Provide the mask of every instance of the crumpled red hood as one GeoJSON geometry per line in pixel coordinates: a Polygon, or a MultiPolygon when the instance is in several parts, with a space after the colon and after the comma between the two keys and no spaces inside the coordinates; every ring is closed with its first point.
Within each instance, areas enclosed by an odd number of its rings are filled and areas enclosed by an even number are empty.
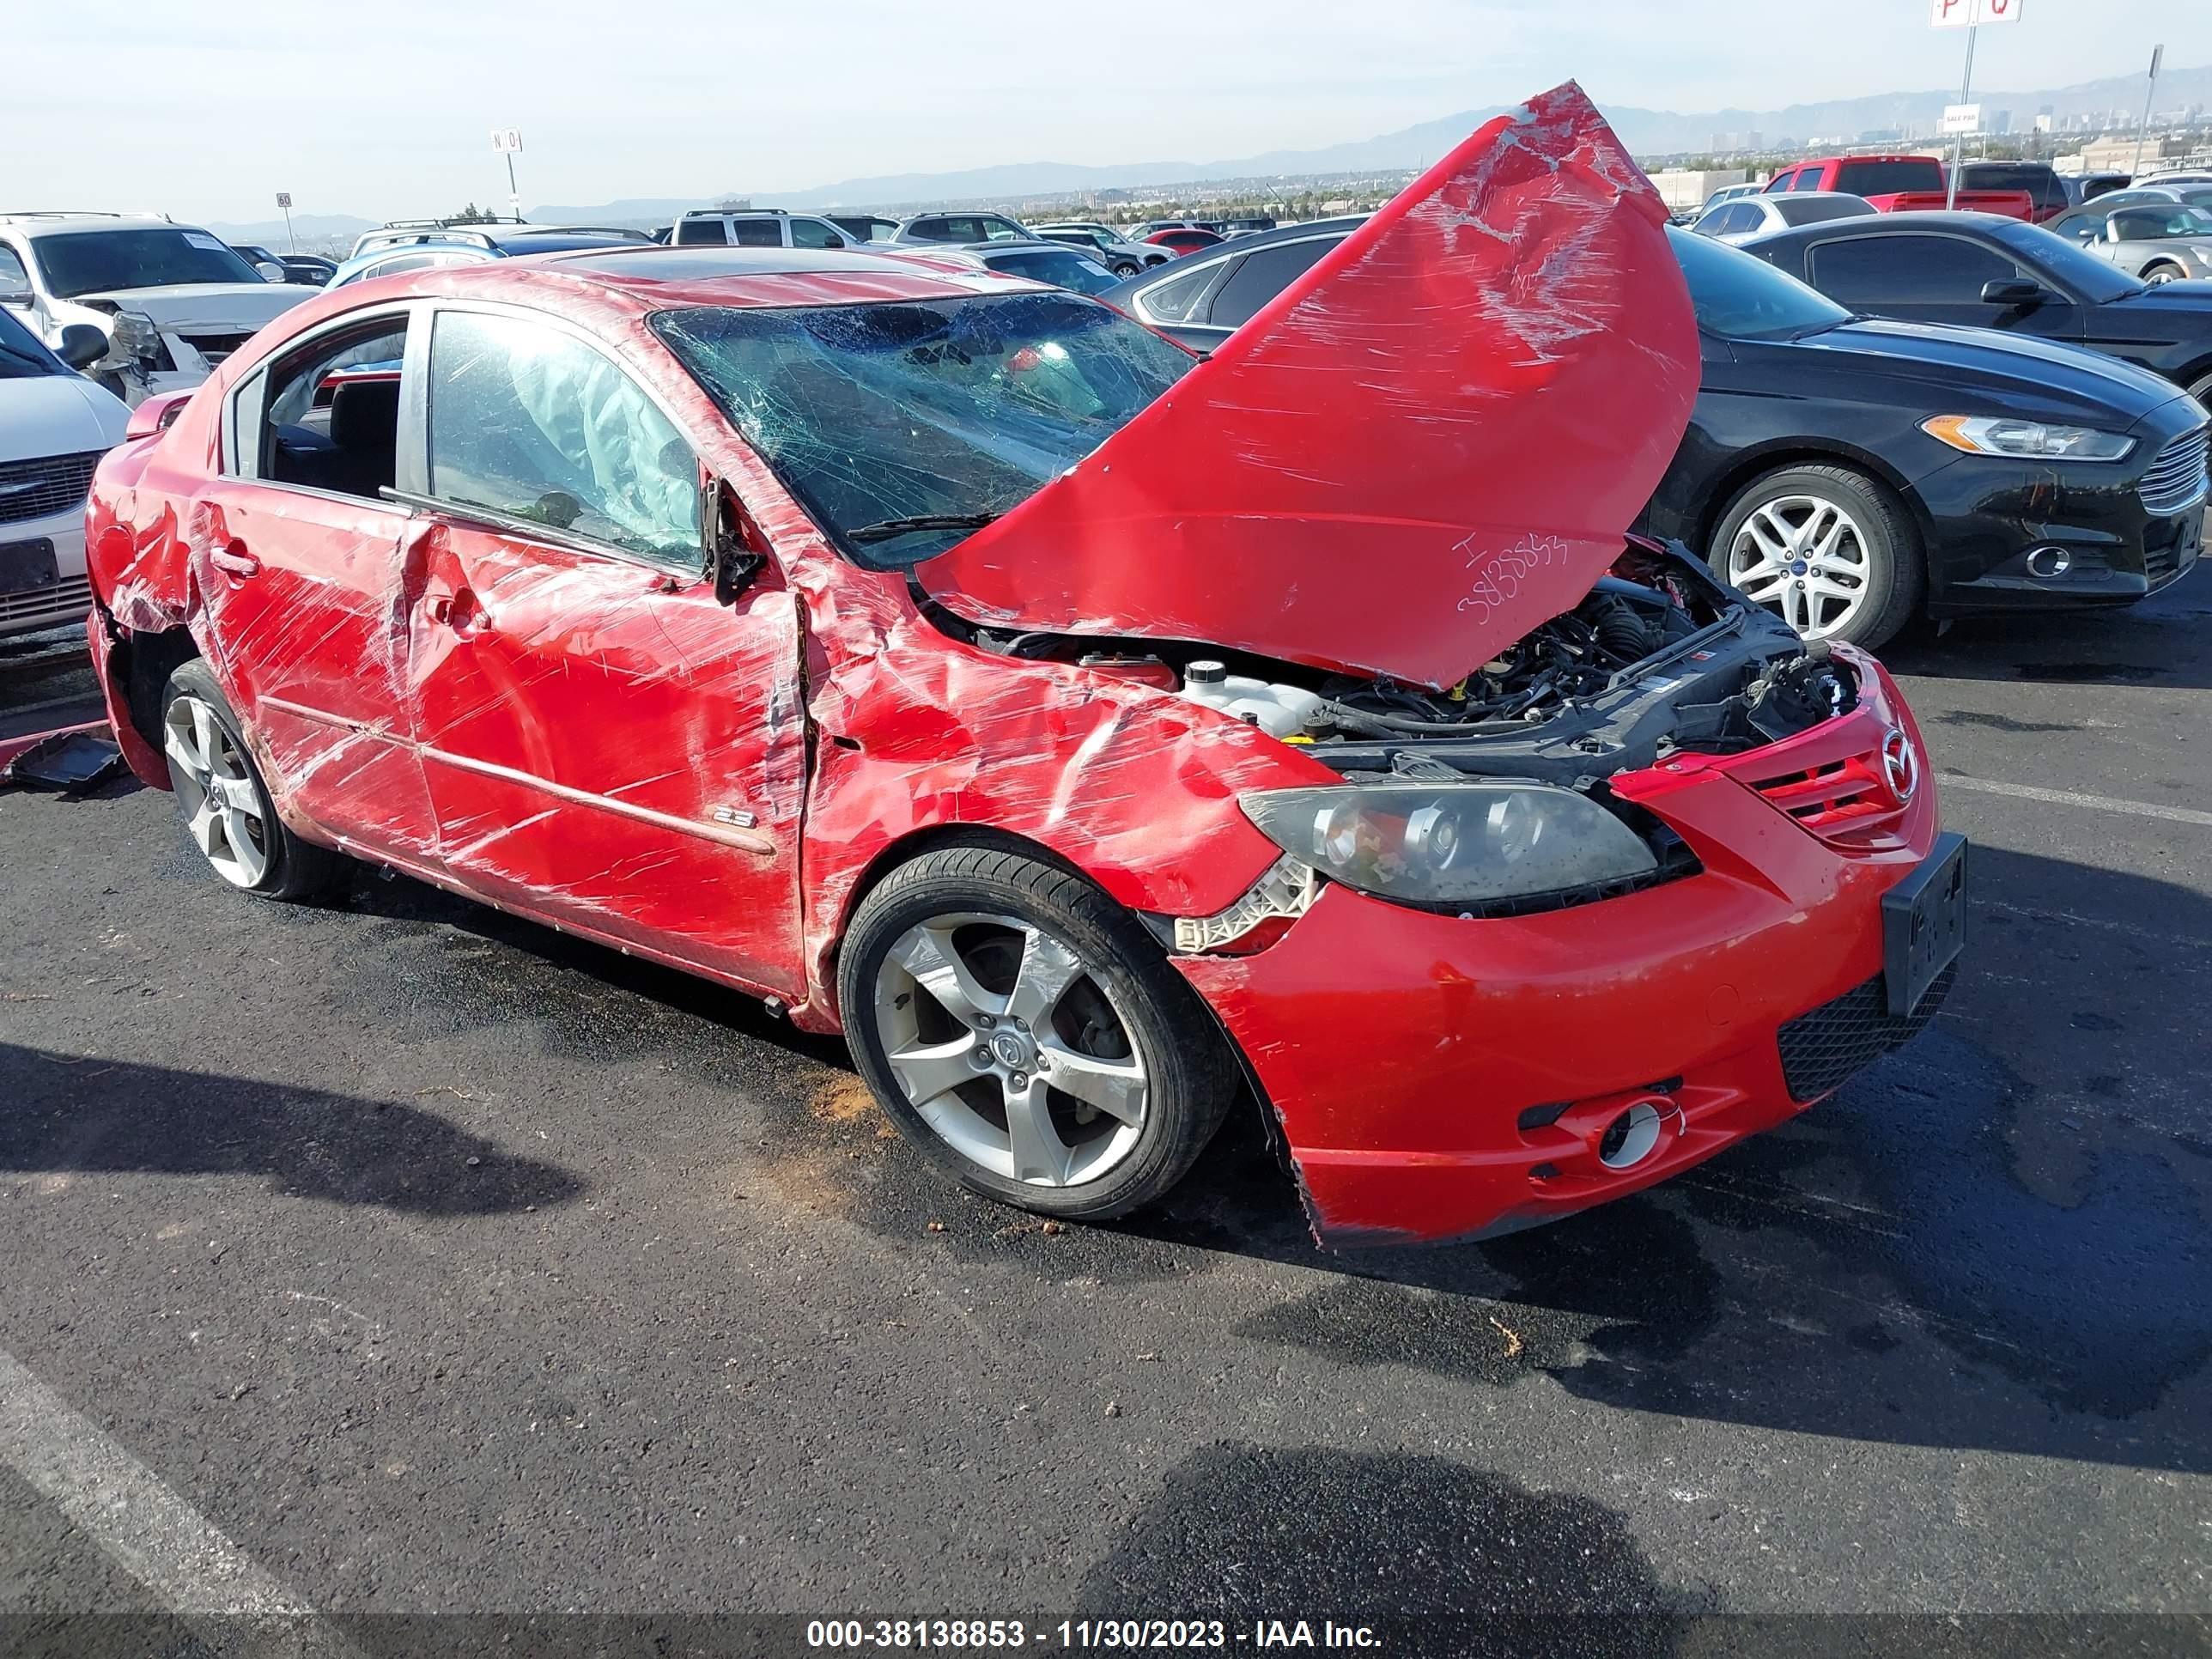
{"type": "Polygon", "coordinates": [[[1695,320],[1656,194],[1582,91],[1569,82],[1486,125],[1328,255],[1168,392],[1065,475],[915,572],[933,597],[972,621],[1063,632],[1197,641],[1332,669],[1445,688],[1583,597],[1610,564],[1678,447],[1698,384],[1695,320]]]}

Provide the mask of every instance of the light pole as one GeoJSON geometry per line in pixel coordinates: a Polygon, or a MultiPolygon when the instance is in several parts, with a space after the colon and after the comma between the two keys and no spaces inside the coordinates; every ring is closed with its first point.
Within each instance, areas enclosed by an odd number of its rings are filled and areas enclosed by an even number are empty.
{"type": "Polygon", "coordinates": [[[2154,100],[2155,87],[2162,59],[2162,43],[2154,46],[2148,70],[2148,82],[2142,119],[2139,126],[2130,172],[2131,177],[2140,173],[2142,154],[2154,100]]]}
{"type": "MultiPolygon", "coordinates": [[[[1947,210],[1954,210],[1963,158],[1964,132],[1962,129],[1954,132],[1954,144],[1947,190],[1947,210]]],[[[1971,82],[1978,30],[1978,24],[1970,22],[1967,28],[1967,40],[1960,104],[1963,107],[1970,106],[1971,82]]]]}

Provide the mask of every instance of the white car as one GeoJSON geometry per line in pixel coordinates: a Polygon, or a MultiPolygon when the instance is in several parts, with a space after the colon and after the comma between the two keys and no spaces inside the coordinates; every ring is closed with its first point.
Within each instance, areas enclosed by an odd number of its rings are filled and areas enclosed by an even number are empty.
{"type": "Polygon", "coordinates": [[[1735,246],[1772,232],[1805,224],[1875,212],[1872,204],[1858,195],[1838,191],[1802,191],[1782,194],[1747,196],[1711,207],[1690,228],[1692,232],[1735,246]]]}
{"type": "MultiPolygon", "coordinates": [[[[119,399],[64,363],[9,313],[0,311],[0,638],[83,620],[93,603],[86,576],[84,509],[92,475],[100,456],[124,439],[130,414],[119,399]]],[[[85,355],[84,336],[72,341],[73,355],[85,355]]]]}
{"type": "Polygon", "coordinates": [[[268,321],[319,291],[308,286],[266,282],[236,251],[207,231],[150,216],[45,212],[0,214],[0,304],[51,348],[60,349],[64,330],[76,325],[97,328],[108,341],[108,351],[85,370],[131,406],[154,394],[191,388],[268,321]]]}

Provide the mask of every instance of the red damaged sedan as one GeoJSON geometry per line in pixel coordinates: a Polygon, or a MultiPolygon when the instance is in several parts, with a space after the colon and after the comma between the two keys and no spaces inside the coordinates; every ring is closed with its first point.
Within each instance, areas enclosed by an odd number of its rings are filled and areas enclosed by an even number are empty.
{"type": "Polygon", "coordinates": [[[724,249],[598,250],[415,274],[331,291],[268,327],[189,399],[152,400],[99,473],[89,512],[94,645],[117,727],[140,777],[175,792],[186,832],[223,880],[273,898],[307,896],[362,858],[766,999],[808,1030],[840,1031],[900,1130],[974,1189],[1061,1217],[1115,1216],[1169,1189],[1247,1087],[1276,1121],[1325,1241],[1444,1239],[1528,1224],[1643,1188],[1804,1108],[1918,1029],[1945,994],[1961,935],[1963,843],[1941,834],[1918,732],[1893,684],[1863,653],[1812,647],[1676,551],[1624,536],[1680,441],[1698,381],[1698,337],[1657,198],[1571,86],[1492,123],[1324,258],[1204,363],[1083,295],[861,253],[724,249]]]}

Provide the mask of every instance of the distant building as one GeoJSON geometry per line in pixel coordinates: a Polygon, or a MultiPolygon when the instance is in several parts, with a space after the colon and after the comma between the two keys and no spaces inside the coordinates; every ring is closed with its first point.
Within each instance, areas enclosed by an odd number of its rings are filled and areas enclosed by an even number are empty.
{"type": "Polygon", "coordinates": [[[2010,109],[1996,109],[1986,112],[1983,131],[1988,135],[1996,136],[2008,135],[2011,132],[2012,117],[2010,109]]]}
{"type": "Polygon", "coordinates": [[[1747,169],[1676,169],[1663,170],[1649,175],[1662,200],[1670,210],[1679,212],[1699,207],[1716,191],[1725,185],[1749,181],[1752,175],[1747,169]]]}

